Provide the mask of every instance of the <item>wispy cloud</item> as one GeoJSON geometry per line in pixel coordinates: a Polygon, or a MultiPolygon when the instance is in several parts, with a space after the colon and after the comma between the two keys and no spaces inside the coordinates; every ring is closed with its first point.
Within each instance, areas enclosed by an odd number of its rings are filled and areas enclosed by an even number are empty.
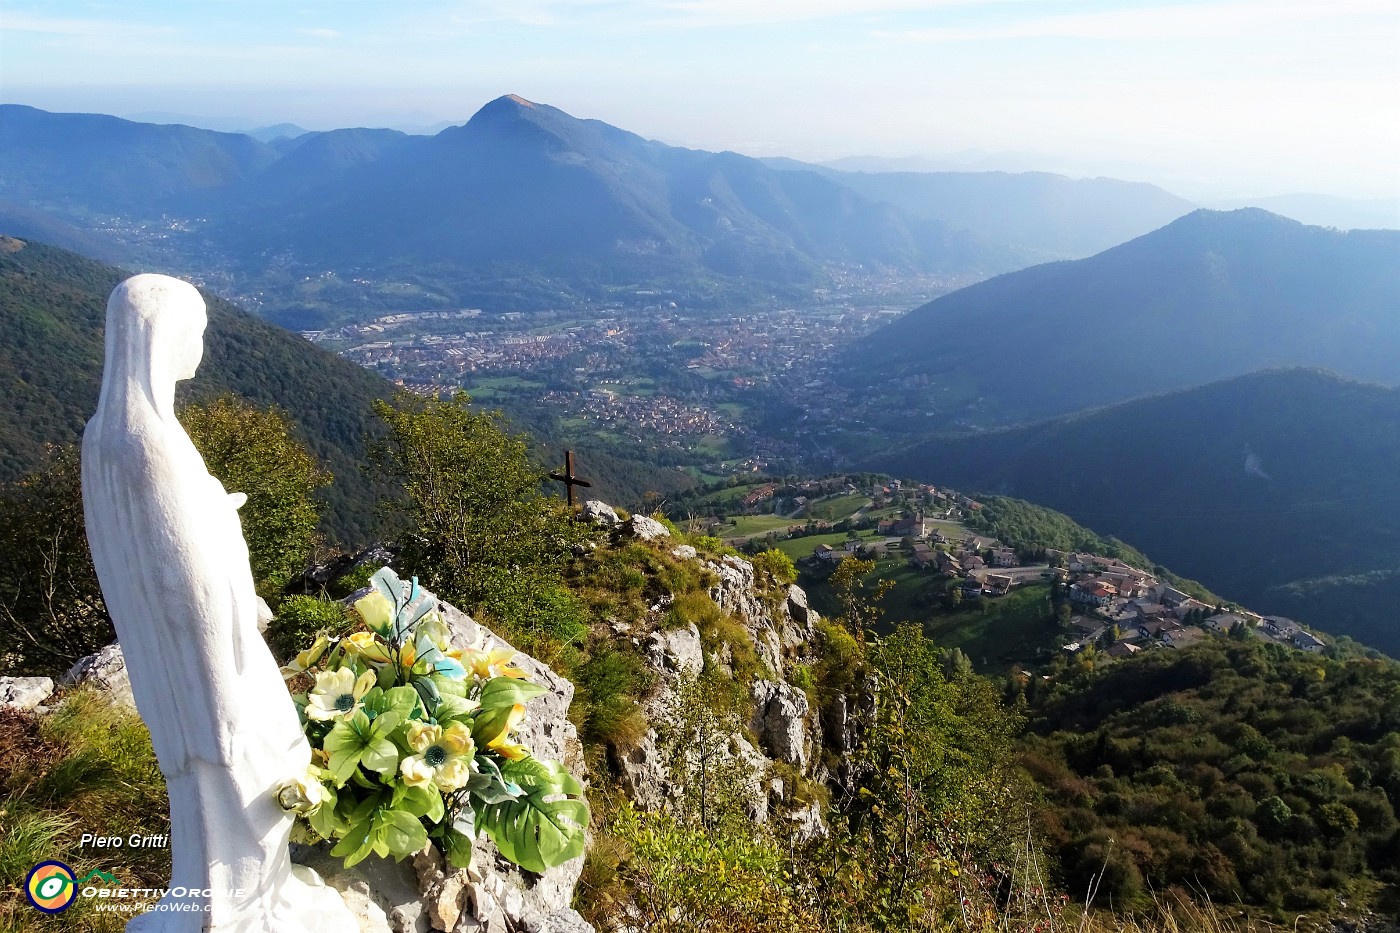
{"type": "Polygon", "coordinates": [[[1213,4],[1184,4],[1007,19],[974,26],[872,31],[876,38],[913,42],[956,42],[1040,38],[1060,38],[1123,41],[1152,39],[1181,40],[1223,39],[1254,35],[1263,30],[1300,21],[1366,16],[1395,18],[1394,0],[1239,0],[1213,4]]]}
{"type": "Polygon", "coordinates": [[[718,27],[811,21],[857,16],[866,16],[929,11],[936,8],[966,8],[1005,6],[1012,0],[762,0],[653,0],[642,5],[651,12],[669,16],[672,22],[680,25],[718,27]]]}
{"type": "Polygon", "coordinates": [[[113,20],[38,15],[7,9],[0,13],[0,31],[70,37],[92,37],[103,38],[120,36],[155,35],[168,35],[176,31],[169,26],[143,24],[113,20]]]}
{"type": "Polygon", "coordinates": [[[297,30],[301,34],[309,37],[329,40],[341,38],[343,34],[338,30],[326,28],[309,28],[297,30]]]}

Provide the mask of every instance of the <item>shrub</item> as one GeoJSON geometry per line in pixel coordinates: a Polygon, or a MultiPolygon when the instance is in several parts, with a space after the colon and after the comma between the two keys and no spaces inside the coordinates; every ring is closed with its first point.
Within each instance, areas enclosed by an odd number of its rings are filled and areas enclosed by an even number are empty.
{"type": "Polygon", "coordinates": [[[576,669],[574,679],[578,691],[570,712],[580,717],[580,732],[584,743],[605,743],[617,749],[631,748],[645,733],[649,726],[636,701],[654,684],[655,675],[640,657],[633,652],[605,646],[576,669]]]}
{"type": "Polygon", "coordinates": [[[605,826],[603,850],[610,856],[602,870],[595,868],[590,874],[611,883],[585,899],[584,913],[601,928],[608,926],[607,900],[626,900],[636,907],[631,919],[637,927],[658,933],[688,933],[701,930],[723,930],[735,933],[804,933],[821,929],[819,920],[806,904],[802,891],[780,847],[763,829],[714,827],[707,830],[695,822],[682,820],[668,814],[640,812],[623,802],[605,826]],[[606,890],[611,897],[599,897],[606,890]]]}
{"type": "Polygon", "coordinates": [[[757,575],[767,574],[779,585],[791,585],[797,581],[797,569],[791,558],[781,550],[769,549],[751,558],[757,575]]]}
{"type": "Polygon", "coordinates": [[[268,625],[264,637],[279,665],[287,662],[319,635],[339,636],[355,626],[345,608],[339,603],[304,595],[295,595],[284,599],[278,607],[276,616],[268,625]]]}

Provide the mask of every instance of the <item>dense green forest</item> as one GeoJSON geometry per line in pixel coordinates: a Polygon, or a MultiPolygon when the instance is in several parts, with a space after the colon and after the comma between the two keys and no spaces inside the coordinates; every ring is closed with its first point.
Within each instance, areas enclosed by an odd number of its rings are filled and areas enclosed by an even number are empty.
{"type": "MultiPolygon", "coordinates": [[[[40,463],[45,444],[75,443],[96,405],[103,358],[102,336],[107,295],[128,273],[57,248],[5,238],[0,255],[0,389],[0,480],[13,480],[40,463]]],[[[332,537],[363,542],[371,532],[376,493],[364,467],[366,438],[375,430],[372,401],[389,397],[395,389],[377,376],[310,345],[296,335],[260,321],[227,302],[205,294],[209,317],[204,358],[196,378],[180,387],[185,400],[205,400],[231,393],[259,406],[275,406],[287,412],[299,437],[334,475],[334,482],[324,490],[324,528],[332,537]]]]}
{"type": "Polygon", "coordinates": [[[1069,889],[1078,890],[1101,874],[1101,891],[1121,907],[1142,906],[1157,892],[1173,887],[1188,889],[1222,904],[1244,903],[1268,906],[1280,915],[1366,901],[1384,886],[1383,912],[1400,913],[1400,822],[1400,663],[1380,658],[1331,659],[1275,646],[1219,637],[1188,650],[1160,650],[1105,667],[1082,657],[1052,671],[1048,682],[1026,681],[1017,690],[1029,699],[1030,725],[1021,761],[1045,793],[1049,809],[1041,820],[1046,842],[1058,853],[1069,889]]]}

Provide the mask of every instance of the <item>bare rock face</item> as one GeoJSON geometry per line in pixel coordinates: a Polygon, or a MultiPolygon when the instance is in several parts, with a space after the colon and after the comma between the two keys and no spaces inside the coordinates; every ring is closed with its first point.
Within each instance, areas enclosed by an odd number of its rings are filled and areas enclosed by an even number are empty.
{"type": "Polygon", "coordinates": [[[758,594],[753,564],[739,557],[727,555],[718,562],[708,561],[704,564],[718,579],[708,593],[718,607],[743,623],[753,642],[760,660],[775,674],[783,670],[782,638],[779,627],[774,624],[770,611],[758,594]]]}
{"type": "Polygon", "coordinates": [[[703,669],[704,660],[699,629],[692,623],[682,629],[653,632],[646,644],[646,655],[651,666],[658,671],[677,673],[687,669],[694,675],[703,669]]]}
{"type": "Polygon", "coordinates": [[[0,709],[31,711],[39,707],[53,694],[55,687],[53,680],[47,677],[0,677],[0,709]]]}
{"type": "Polygon", "coordinates": [[[584,505],[582,512],[583,519],[597,525],[608,528],[618,527],[623,521],[611,506],[599,500],[588,500],[584,505]]]}
{"type": "Polygon", "coordinates": [[[815,640],[820,614],[809,607],[806,592],[801,588],[794,584],[789,586],[786,601],[784,607],[787,617],[784,629],[784,647],[790,650],[797,650],[805,647],[815,640]]]}
{"type": "Polygon", "coordinates": [[[64,686],[94,685],[106,693],[114,703],[135,709],[135,703],[121,647],[114,642],[95,654],[84,657],[74,664],[63,676],[60,681],[64,686]]]}
{"type": "Polygon", "coordinates": [[[751,726],[765,752],[774,758],[805,769],[809,761],[807,718],[811,708],[806,694],[782,681],[757,681],[752,685],[751,692],[754,704],[751,726]]]}
{"type": "Polygon", "coordinates": [[[670,537],[670,531],[657,520],[641,515],[633,515],[623,526],[623,533],[642,541],[655,541],[670,537]]]}

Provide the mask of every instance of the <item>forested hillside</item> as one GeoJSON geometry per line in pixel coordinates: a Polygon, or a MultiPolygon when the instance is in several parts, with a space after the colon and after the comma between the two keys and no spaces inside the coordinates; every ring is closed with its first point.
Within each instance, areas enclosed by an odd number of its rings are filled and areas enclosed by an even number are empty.
{"type": "Polygon", "coordinates": [[[930,429],[969,425],[986,427],[1077,411],[1274,367],[1327,367],[1350,377],[1396,384],[1400,376],[1400,231],[1339,231],[1303,225],[1255,208],[1230,212],[1197,211],[1151,233],[1087,259],[1036,266],[965,288],[920,307],[855,344],[846,354],[843,373],[849,384],[861,386],[874,416],[907,433],[907,412],[922,412],[930,429]]]}
{"type": "Polygon", "coordinates": [[[1070,890],[1083,890],[1101,875],[1100,892],[1118,907],[1144,906],[1155,895],[1177,886],[1221,903],[1267,904],[1283,917],[1364,899],[1383,883],[1390,885],[1382,912],[1400,912],[1400,827],[1394,811],[1400,788],[1400,665],[1390,660],[1334,660],[1269,645],[1220,638],[1187,650],[1164,650],[1098,669],[1083,657],[1053,672],[1049,685],[1026,684],[1033,697],[1023,762],[1046,792],[1051,808],[1042,822],[1048,844],[1059,854],[1070,890]]]}
{"type": "MultiPolygon", "coordinates": [[[[75,443],[96,406],[102,368],[106,296],[128,273],[53,247],[4,237],[0,251],[0,389],[0,480],[13,480],[38,463],[45,443],[75,443]]],[[[365,466],[365,440],[374,425],[372,401],[392,395],[393,387],[379,377],[315,347],[291,333],[254,318],[225,301],[206,295],[210,321],[205,340],[205,356],[196,378],[182,387],[183,397],[202,400],[230,392],[260,406],[275,405],[288,412],[301,438],[336,476],[327,493],[326,531],[351,540],[362,540],[372,527],[374,496],[365,466]]]]}

